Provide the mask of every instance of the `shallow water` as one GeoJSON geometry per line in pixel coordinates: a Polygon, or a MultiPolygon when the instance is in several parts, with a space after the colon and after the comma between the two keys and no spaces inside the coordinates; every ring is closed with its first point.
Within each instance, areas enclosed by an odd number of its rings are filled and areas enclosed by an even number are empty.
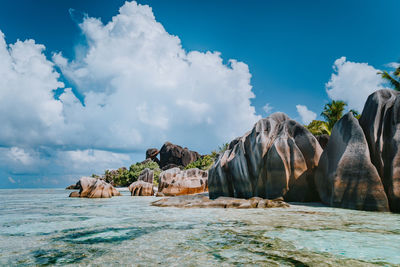
{"type": "Polygon", "coordinates": [[[0,190],[0,265],[88,265],[113,265],[124,264],[145,266],[160,264],[172,266],[202,266],[249,265],[310,266],[331,265],[335,266],[400,265],[400,214],[365,212],[331,208],[314,205],[307,206],[292,204],[290,208],[237,210],[238,209],[192,209],[162,208],[149,206],[154,197],[130,197],[127,192],[123,192],[124,196],[110,199],[90,199],[68,198],[69,191],[58,189],[37,189],[33,190],[0,190]]]}

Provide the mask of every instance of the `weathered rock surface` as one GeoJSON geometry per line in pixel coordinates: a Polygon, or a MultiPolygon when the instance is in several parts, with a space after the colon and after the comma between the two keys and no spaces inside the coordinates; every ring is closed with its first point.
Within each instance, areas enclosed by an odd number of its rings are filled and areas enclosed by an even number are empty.
{"type": "Polygon", "coordinates": [[[386,193],[388,198],[391,211],[396,212],[400,212],[400,127],[400,92],[385,89],[377,91],[369,96],[364,107],[361,117],[359,121],[364,133],[369,146],[371,160],[380,176],[386,193]]]}
{"type": "Polygon", "coordinates": [[[194,194],[200,193],[208,191],[208,172],[200,170],[195,168],[186,170],[181,170],[178,168],[174,168],[161,172],[160,176],[160,180],[158,190],[158,195],[171,196],[194,194]]]}
{"type": "Polygon", "coordinates": [[[153,184],[151,183],[146,182],[142,180],[138,180],[138,181],[132,183],[129,187],[130,193],[131,191],[131,196],[152,196],[154,195],[153,184]]]}
{"type": "Polygon", "coordinates": [[[314,185],[314,172],[319,160],[322,150],[317,140],[306,128],[282,113],[276,113],[257,122],[251,131],[231,142],[227,151],[220,156],[209,172],[209,186],[210,198],[214,199],[221,196],[243,198],[259,197],[267,199],[273,199],[282,197],[287,201],[314,201],[319,199],[314,185]]]}
{"type": "Polygon", "coordinates": [[[160,167],[162,168],[168,165],[169,164],[174,164],[178,166],[186,166],[190,163],[195,161],[200,158],[200,156],[197,152],[193,151],[190,150],[186,148],[182,148],[181,146],[175,145],[169,142],[166,142],[162,147],[160,151],[160,167]]]}
{"type": "Polygon", "coordinates": [[[79,183],[80,191],[78,192],[72,192],[69,197],[76,197],[97,198],[109,198],[113,196],[120,196],[121,194],[110,184],[105,182],[104,180],[95,178],[87,177],[83,177],[78,181],[77,186],[79,183]]]}
{"type": "Polygon", "coordinates": [[[159,159],[157,158],[157,154],[158,155],[160,151],[156,148],[149,148],[151,149],[147,149],[146,154],[146,159],[151,159],[153,161],[158,163],[159,165],[159,159]]]}
{"type": "Polygon", "coordinates": [[[316,138],[320,145],[322,149],[325,149],[329,140],[330,136],[326,134],[324,134],[316,136],[316,138]]]}
{"type": "Polygon", "coordinates": [[[198,195],[182,196],[164,198],[151,203],[151,205],[161,207],[168,207],[191,208],[236,208],[240,209],[259,208],[285,208],[290,206],[281,199],[272,200],[255,197],[249,199],[245,199],[226,197],[220,197],[212,201],[206,194],[196,194],[198,195]]]}
{"type": "Polygon", "coordinates": [[[317,188],[322,201],[330,206],[354,209],[374,211],[389,211],[388,201],[379,175],[371,160],[367,141],[358,120],[354,118],[351,112],[345,115],[335,124],[328,144],[321,157],[315,178],[317,188]]]}
{"type": "Polygon", "coordinates": [[[138,181],[133,182],[128,188],[131,193],[131,196],[152,196],[154,195],[153,184],[154,173],[151,169],[145,168],[140,174],[138,178],[138,181]]]}

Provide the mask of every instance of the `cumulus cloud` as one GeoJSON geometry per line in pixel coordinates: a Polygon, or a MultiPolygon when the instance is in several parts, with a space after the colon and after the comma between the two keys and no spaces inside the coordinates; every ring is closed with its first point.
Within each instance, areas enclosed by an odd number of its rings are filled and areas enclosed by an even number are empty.
{"type": "Polygon", "coordinates": [[[263,107],[263,112],[264,110],[265,114],[269,114],[273,109],[273,108],[270,103],[266,103],[263,107]]]}
{"type": "Polygon", "coordinates": [[[347,62],[346,57],[341,57],[334,62],[333,68],[334,72],[331,77],[328,83],[326,83],[326,90],[329,97],[334,100],[344,100],[348,105],[348,109],[354,109],[361,112],[368,96],[375,91],[384,88],[384,82],[378,74],[379,70],[365,63],[359,63],[348,61],[347,62]]]}
{"type": "Polygon", "coordinates": [[[75,58],[67,59],[60,53],[54,54],[51,62],[44,54],[45,47],[32,40],[18,41],[14,44],[6,44],[4,36],[0,31],[0,114],[1,132],[0,167],[2,172],[15,174],[28,173],[57,173],[61,175],[114,168],[132,163],[131,153],[142,153],[147,147],[159,147],[167,140],[186,146],[204,153],[250,129],[258,118],[250,101],[254,96],[250,82],[251,76],[247,64],[231,59],[225,64],[219,52],[185,51],[178,37],[168,33],[156,19],[150,7],[127,1],[109,23],[103,24],[100,19],[85,17],[79,25],[87,41],[86,47],[75,58]],[[66,88],[60,80],[60,75],[55,69],[56,64],[64,77],[68,79],[83,98],[83,105],[70,88],[66,88]],[[57,98],[53,97],[55,90],[62,91],[57,98]]]}
{"type": "Polygon", "coordinates": [[[61,69],[64,75],[73,82],[84,97],[85,108],[68,93],[61,97],[67,118],[74,126],[74,131],[80,136],[88,136],[87,140],[70,140],[76,143],[82,142],[96,148],[119,149],[124,150],[144,149],[149,146],[160,145],[167,139],[206,152],[217,145],[245,132],[259,118],[249,100],[254,97],[250,83],[251,74],[246,64],[231,59],[226,66],[219,52],[184,51],[179,38],[168,33],[161,24],[157,22],[150,7],[146,5],[139,5],[135,2],[127,2],[120,8],[119,13],[108,23],[104,25],[99,19],[86,17],[80,26],[88,42],[87,52],[73,60],[67,60],[60,53],[53,56],[54,61],[61,69]]]}
{"type": "Polygon", "coordinates": [[[297,111],[301,118],[302,123],[304,124],[308,124],[312,121],[316,119],[317,115],[317,114],[307,108],[307,106],[303,105],[296,105],[296,107],[297,111]]]}

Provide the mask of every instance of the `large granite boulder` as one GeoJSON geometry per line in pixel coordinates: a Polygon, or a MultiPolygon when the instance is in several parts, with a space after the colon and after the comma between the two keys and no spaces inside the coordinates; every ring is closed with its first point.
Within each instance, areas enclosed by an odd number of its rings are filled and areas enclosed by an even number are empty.
{"type": "Polygon", "coordinates": [[[345,208],[374,211],[389,211],[388,201],[378,172],[371,161],[368,144],[363,131],[357,119],[354,118],[350,111],[338,121],[333,128],[331,136],[327,146],[321,156],[315,177],[315,182],[322,202],[331,206],[345,208]]]}
{"type": "Polygon", "coordinates": [[[109,198],[113,196],[121,196],[120,192],[115,189],[111,184],[105,182],[104,180],[90,177],[83,177],[78,181],[77,185],[79,185],[80,191],[78,192],[72,192],[69,197],[76,197],[97,198],[109,198]]]}
{"type": "Polygon", "coordinates": [[[359,121],[364,133],[369,146],[371,160],[380,176],[386,193],[388,198],[391,211],[396,212],[400,212],[400,127],[400,92],[385,89],[377,91],[369,96],[363,110],[362,115],[359,121]]]}
{"type": "Polygon", "coordinates": [[[221,155],[209,171],[209,186],[210,198],[214,199],[221,196],[243,198],[258,197],[272,199],[282,197],[287,201],[314,201],[319,199],[314,185],[314,173],[320,157],[322,150],[316,138],[302,125],[292,120],[286,115],[282,113],[275,113],[257,122],[251,131],[231,142],[228,150],[221,155]]]}
{"type": "Polygon", "coordinates": [[[140,174],[137,181],[133,182],[128,188],[131,193],[131,196],[152,196],[154,195],[153,184],[154,173],[151,169],[145,168],[140,174]]]}
{"type": "Polygon", "coordinates": [[[181,146],[175,145],[169,142],[166,142],[162,147],[159,154],[160,154],[160,167],[162,168],[170,164],[174,164],[176,166],[186,166],[190,163],[195,161],[200,158],[200,156],[197,152],[189,150],[188,148],[182,148],[181,146]]]}
{"type": "Polygon", "coordinates": [[[209,191],[208,190],[208,172],[196,168],[185,170],[181,170],[178,168],[173,168],[168,170],[161,172],[158,190],[158,194],[162,196],[175,196],[182,195],[195,194],[209,191]]]}

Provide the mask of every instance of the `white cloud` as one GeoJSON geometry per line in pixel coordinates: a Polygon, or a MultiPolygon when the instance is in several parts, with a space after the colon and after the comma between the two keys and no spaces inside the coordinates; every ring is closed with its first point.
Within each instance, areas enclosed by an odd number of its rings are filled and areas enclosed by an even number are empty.
{"type": "Polygon", "coordinates": [[[270,103],[266,103],[263,107],[263,111],[267,114],[269,114],[273,109],[273,108],[270,103]]]}
{"type": "Polygon", "coordinates": [[[307,125],[308,124],[312,121],[316,119],[317,115],[317,114],[312,111],[311,111],[304,105],[296,105],[297,112],[298,112],[301,118],[302,123],[307,125]]]}
{"type": "Polygon", "coordinates": [[[87,47],[73,59],[66,59],[60,54],[53,54],[52,62],[47,60],[43,52],[45,47],[29,40],[8,45],[0,31],[0,123],[2,127],[0,134],[0,143],[4,146],[0,150],[0,167],[2,172],[17,173],[55,173],[66,174],[72,172],[98,171],[130,164],[131,157],[126,153],[136,153],[150,147],[160,147],[164,141],[171,141],[205,153],[250,129],[259,118],[250,102],[254,96],[250,82],[251,76],[247,64],[231,59],[225,65],[219,52],[184,51],[179,38],[168,33],[156,20],[150,6],[126,2],[115,17],[105,25],[99,19],[87,17],[79,25],[87,40],[87,47]],[[64,76],[74,84],[75,88],[84,98],[84,106],[69,88],[65,88],[54,68],[53,62],[60,68],[64,76]],[[64,88],[58,100],[53,97],[56,88],[64,88]]]}
{"type": "Polygon", "coordinates": [[[8,177],[9,182],[13,184],[17,183],[16,182],[12,177],[8,177]]]}
{"type": "Polygon", "coordinates": [[[334,72],[331,76],[330,80],[326,85],[326,89],[329,97],[334,100],[344,100],[348,105],[348,109],[355,109],[360,112],[362,112],[363,107],[368,96],[375,91],[384,88],[384,84],[382,78],[376,73],[380,71],[365,63],[359,63],[347,61],[345,57],[341,57],[335,61],[333,66],[334,72]]]}
{"type": "Polygon", "coordinates": [[[396,62],[391,62],[387,64],[384,65],[387,67],[396,69],[397,68],[400,66],[400,63],[396,62]]]}
{"type": "Polygon", "coordinates": [[[80,140],[68,140],[79,145],[89,144],[95,148],[135,150],[160,145],[167,139],[206,152],[217,145],[245,132],[260,117],[255,115],[255,110],[249,100],[254,97],[250,83],[251,74],[246,64],[229,59],[229,65],[224,65],[220,52],[210,52],[186,51],[182,48],[180,39],[166,32],[162,25],[156,21],[150,6],[139,5],[135,2],[127,2],[121,7],[118,15],[105,25],[98,19],[88,17],[79,25],[88,41],[87,53],[71,61],[63,58],[61,54],[56,54],[53,59],[66,77],[75,83],[78,89],[85,97],[85,108],[68,93],[61,97],[69,125],[75,129],[74,133],[80,140]]]}

